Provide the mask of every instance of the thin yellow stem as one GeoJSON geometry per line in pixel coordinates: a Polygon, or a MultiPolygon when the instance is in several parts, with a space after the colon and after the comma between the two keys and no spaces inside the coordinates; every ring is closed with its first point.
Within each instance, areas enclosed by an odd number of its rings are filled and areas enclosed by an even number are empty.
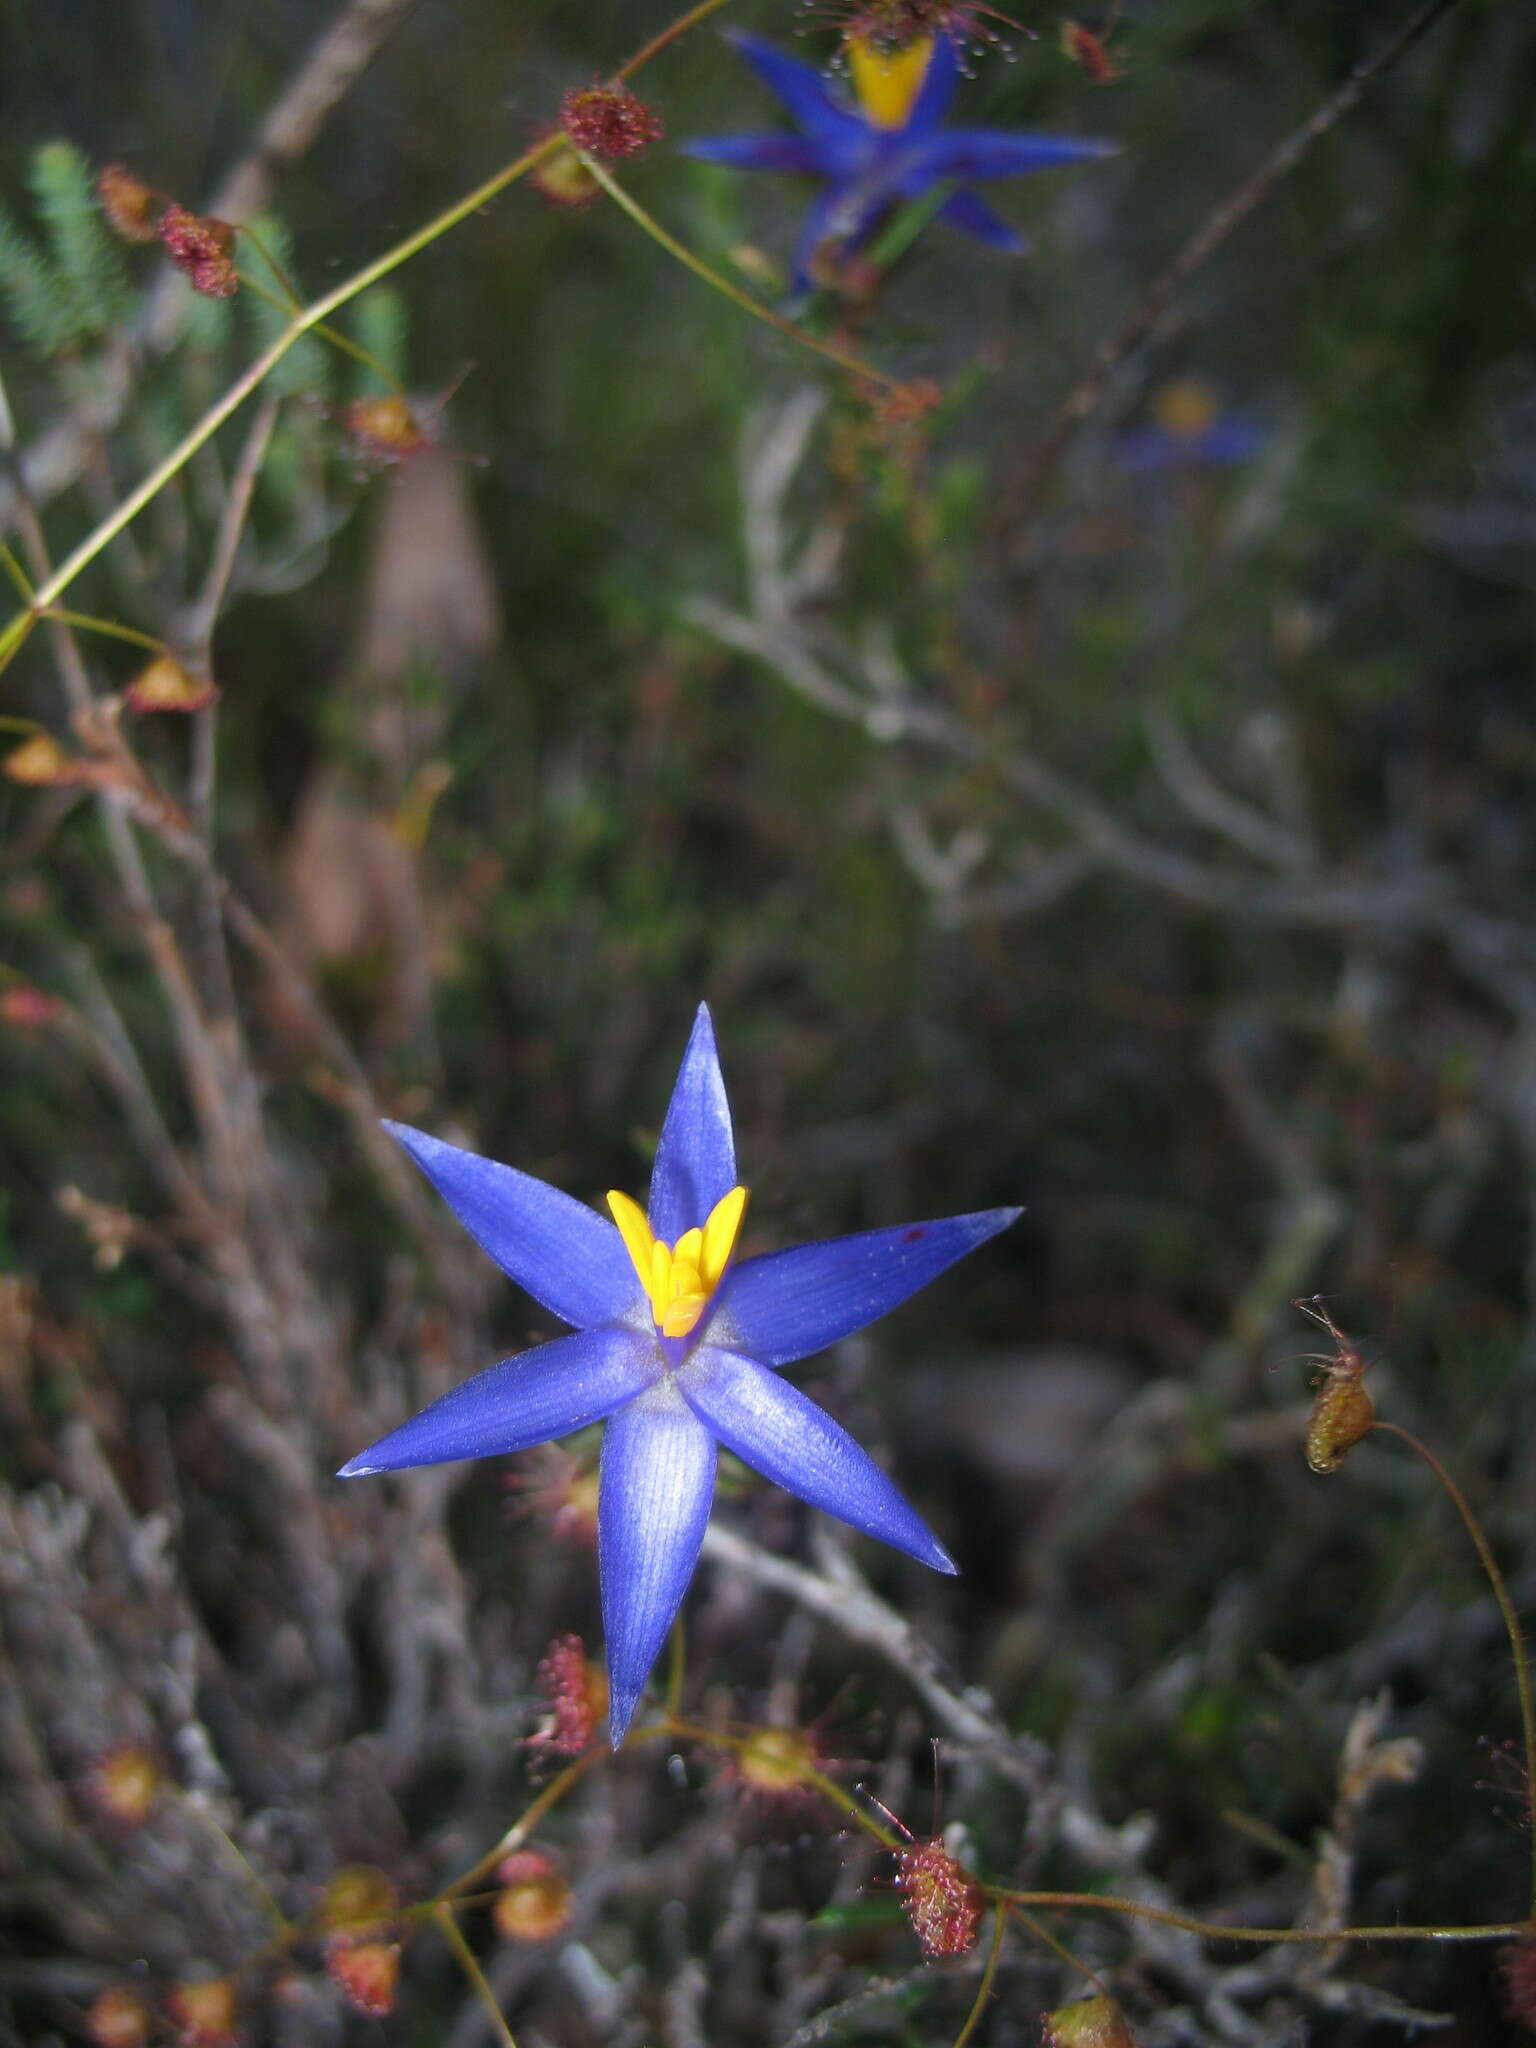
{"type": "Polygon", "coordinates": [[[675,41],[723,7],[727,0],[700,0],[697,4],[676,19],[647,43],[613,74],[616,81],[623,82],[635,75],[675,41]]]}
{"type": "Polygon", "coordinates": [[[1002,1890],[992,1895],[1013,1905],[1088,1909],[1136,1917],[1179,1928],[1211,1940],[1275,1944],[1343,1941],[1408,1940],[1466,1941],[1499,1939],[1530,1932],[1530,1922],[1489,1923],[1462,1927],[1393,1925],[1328,1930],[1232,1926],[1113,1896],[1078,1892],[1039,1892],[1002,1890]]]}
{"type": "Polygon", "coordinates": [[[818,353],[854,375],[896,391],[902,389],[902,381],[808,332],[801,326],[778,313],[717,272],[673,236],[616,181],[602,163],[585,152],[579,152],[583,163],[606,193],[636,224],[679,262],[737,306],[798,343],[818,353]]]}
{"type": "Polygon", "coordinates": [[[15,586],[24,603],[30,604],[33,596],[33,587],[16,555],[6,543],[0,540],[0,564],[15,586]]]}
{"type": "Polygon", "coordinates": [[[1004,1911],[1014,1916],[1044,1945],[1050,1948],[1075,1971],[1089,1981],[1103,1998],[1111,1999],[1108,1988],[1095,1972],[1078,1958],[1040,1922],[1015,1902],[1010,1900],[1000,1904],[1000,1914],[1004,1911]]]}
{"type": "MultiPolygon", "coordinates": [[[[1461,1489],[1435,1453],[1410,1431],[1390,1421],[1376,1421],[1373,1430],[1399,1438],[1427,1464],[1454,1505],[1475,1548],[1502,1616],[1513,1663],[1525,1755],[1527,1802],[1536,1801],[1536,1704],[1522,1626],[1502,1573],[1481,1524],[1461,1489]]],[[[1536,1923],[1536,1826],[1531,1827],[1531,1918],[1536,1923]]],[[[1527,1817],[1536,1822],[1536,1812],[1527,1817]]]]}
{"type": "Polygon", "coordinates": [[[42,615],[81,630],[96,633],[135,645],[158,655],[168,654],[169,650],[164,642],[156,637],[113,621],[56,606],[49,606],[42,615]]]}
{"type": "MultiPolygon", "coordinates": [[[[550,1781],[494,1846],[467,1871],[444,1888],[438,1895],[437,1903],[453,1900],[468,1892],[502,1860],[522,1846],[546,1814],[596,1765],[612,1760],[612,1751],[596,1746],[577,1759],[550,1781]]],[[[630,1739],[638,1741],[663,1731],[658,1728],[639,1731],[630,1739]]]]}
{"type": "MultiPolygon", "coordinates": [[[[314,327],[314,333],[340,352],[346,354],[383,379],[395,396],[404,399],[406,394],[399,381],[381,360],[337,328],[323,322],[314,327]]],[[[242,285],[265,302],[290,317],[302,309],[303,301],[284,277],[283,292],[275,292],[242,270],[238,273],[242,285]]],[[[248,229],[242,229],[242,234],[249,237],[279,277],[283,276],[275,261],[248,229]]]]}
{"type": "Polygon", "coordinates": [[[504,2048],[517,2048],[517,2044],[494,1993],[467,1940],[447,1904],[439,1904],[432,1916],[433,1920],[483,2005],[504,2048]]]}
{"type": "Polygon", "coordinates": [[[999,1906],[994,1909],[993,1931],[988,1957],[976,1995],[960,2032],[951,2048],[966,2048],[980,2023],[990,1998],[1000,1962],[1006,1919],[1004,1910],[999,1906]]]}

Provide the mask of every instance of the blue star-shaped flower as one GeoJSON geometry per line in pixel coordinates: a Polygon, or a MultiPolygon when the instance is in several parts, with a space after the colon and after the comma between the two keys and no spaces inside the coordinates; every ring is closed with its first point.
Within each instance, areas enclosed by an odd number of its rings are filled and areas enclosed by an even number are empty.
{"type": "MultiPolygon", "coordinates": [[[[682,145],[685,153],[740,169],[804,172],[827,181],[802,230],[793,266],[796,290],[810,290],[815,257],[828,246],[851,252],[864,242],[894,204],[916,200],[936,186],[1025,173],[1113,153],[1117,145],[1085,138],[975,129],[940,129],[960,72],[949,37],[924,38],[893,54],[856,39],[846,46],[857,106],[815,70],[755,36],[736,31],[730,38],[793,117],[801,134],[731,136],[690,140],[682,145]]],[[[963,188],[949,194],[937,217],[990,244],[1017,253],[1028,247],[1023,238],[976,196],[963,188]]]]}
{"type": "Polygon", "coordinates": [[[737,1183],[732,1126],[708,1010],[701,1005],[659,1138],[647,1215],[623,1193],[607,1196],[612,1222],[552,1186],[398,1123],[387,1126],[502,1270],[577,1332],[501,1362],[449,1392],[343,1467],[342,1477],[520,1451],[605,1419],[598,1516],[601,1591],[610,1680],[612,1742],[618,1747],[691,1578],[711,1506],[718,1443],[793,1494],[944,1573],[957,1568],[908,1502],[844,1430],[778,1372],[872,1322],[1016,1218],[1012,1208],[881,1229],[736,1261],[733,1255],[747,1194],[737,1183]]]}

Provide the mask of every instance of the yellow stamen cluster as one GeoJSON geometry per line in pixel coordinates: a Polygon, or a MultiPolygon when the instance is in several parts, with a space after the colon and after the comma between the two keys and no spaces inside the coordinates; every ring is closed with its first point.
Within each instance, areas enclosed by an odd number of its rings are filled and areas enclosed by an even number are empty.
{"type": "Polygon", "coordinates": [[[1214,424],[1219,414],[1219,405],[1215,394],[1206,384],[1194,379],[1179,379],[1165,384],[1153,399],[1152,410],[1156,423],[1168,433],[1183,438],[1192,438],[1202,434],[1214,424]]]}
{"type": "Polygon", "coordinates": [[[655,1239],[643,1211],[630,1197],[613,1190],[607,1194],[608,1206],[650,1302],[656,1326],[664,1336],[679,1338],[693,1333],[730,1260],[748,1199],[745,1187],[736,1186],[717,1203],[703,1226],[686,1231],[673,1247],[655,1239]]]}
{"type": "Polygon", "coordinates": [[[874,41],[859,37],[850,38],[846,46],[851,79],[860,105],[871,126],[894,131],[906,126],[924,82],[935,48],[934,38],[927,35],[895,51],[880,48],[874,41]]]}

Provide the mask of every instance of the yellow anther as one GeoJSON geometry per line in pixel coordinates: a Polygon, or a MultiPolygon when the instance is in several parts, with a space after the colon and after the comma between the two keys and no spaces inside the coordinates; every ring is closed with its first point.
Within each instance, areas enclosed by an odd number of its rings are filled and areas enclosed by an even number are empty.
{"type": "Polygon", "coordinates": [[[870,126],[896,131],[906,126],[924,82],[936,47],[933,37],[922,37],[898,50],[886,50],[861,37],[850,38],[847,45],[850,74],[857,98],[870,126]]]}
{"type": "Polygon", "coordinates": [[[648,1299],[657,1328],[668,1337],[685,1337],[693,1332],[729,1264],[747,1202],[747,1191],[738,1185],[718,1202],[703,1226],[692,1227],[671,1247],[655,1238],[644,1213],[631,1198],[618,1191],[609,1191],[607,1203],[648,1299]]]}
{"type": "Polygon", "coordinates": [[[1196,379],[1179,379],[1165,384],[1155,396],[1152,406],[1153,418],[1165,431],[1181,438],[1193,438],[1203,433],[1214,424],[1219,412],[1218,400],[1210,387],[1196,379]]]}

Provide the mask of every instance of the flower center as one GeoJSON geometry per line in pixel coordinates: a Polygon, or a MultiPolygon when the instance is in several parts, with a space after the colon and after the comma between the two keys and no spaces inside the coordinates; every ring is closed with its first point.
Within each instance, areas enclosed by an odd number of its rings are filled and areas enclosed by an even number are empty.
{"type": "Polygon", "coordinates": [[[886,130],[899,130],[906,127],[928,71],[935,47],[934,37],[926,35],[897,50],[882,49],[866,38],[852,37],[847,44],[849,71],[857,99],[870,126],[886,130]]]}
{"type": "Polygon", "coordinates": [[[1191,439],[1198,437],[1215,424],[1220,410],[1215,395],[1209,387],[1197,380],[1174,380],[1164,385],[1154,398],[1152,411],[1157,424],[1168,433],[1180,438],[1191,439]]]}
{"type": "Polygon", "coordinates": [[[690,1229],[671,1247],[656,1239],[640,1206],[622,1192],[610,1191],[605,1199],[650,1302],[656,1326],[665,1337],[688,1337],[697,1325],[732,1256],[748,1197],[746,1188],[737,1185],[716,1204],[703,1226],[690,1229]]]}

